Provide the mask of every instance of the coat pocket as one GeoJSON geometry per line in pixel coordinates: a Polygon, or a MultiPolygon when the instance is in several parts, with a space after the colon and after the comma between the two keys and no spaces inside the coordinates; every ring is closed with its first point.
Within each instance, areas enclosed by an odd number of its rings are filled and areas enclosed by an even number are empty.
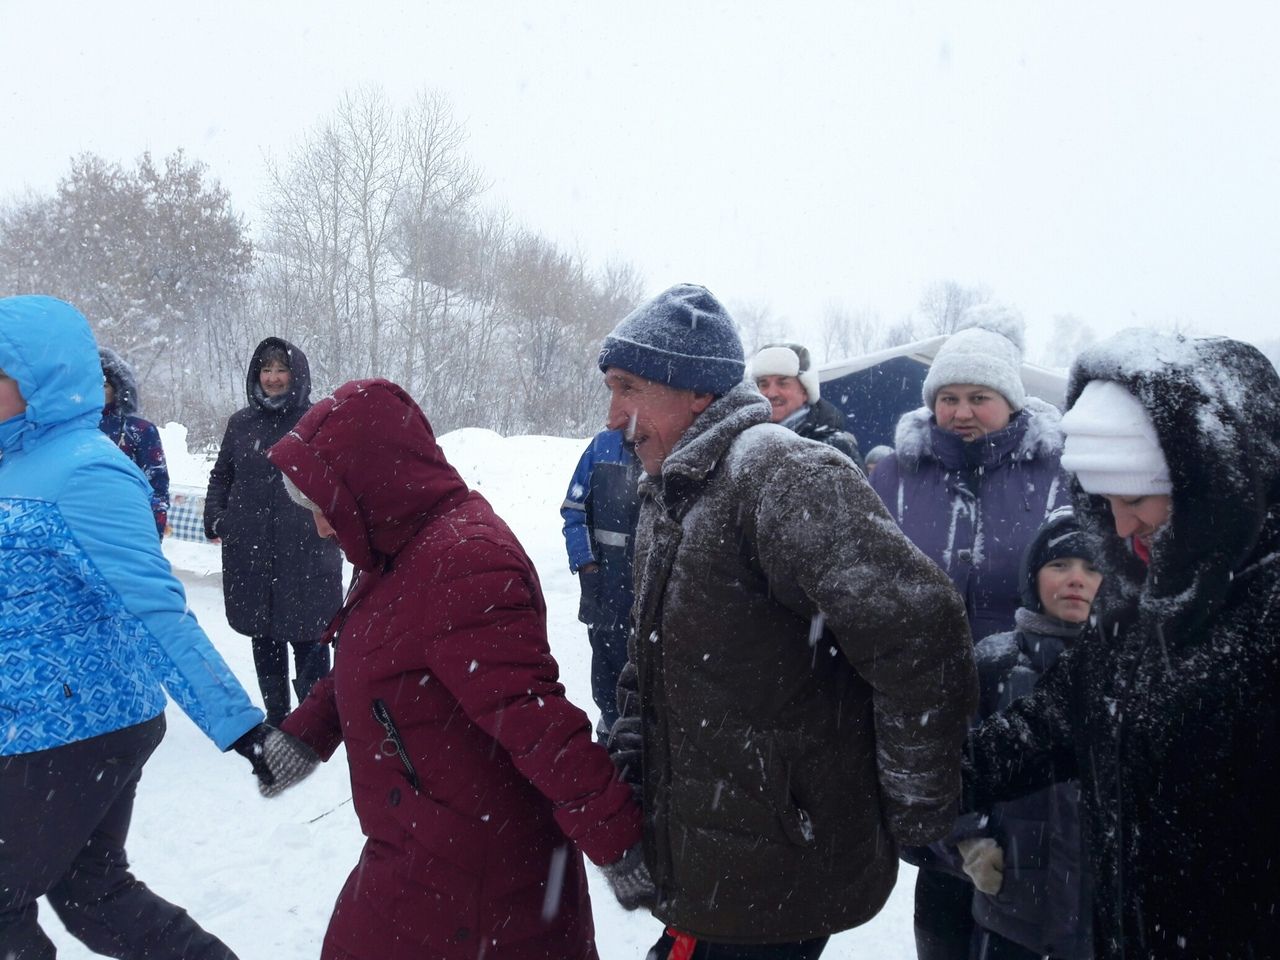
{"type": "Polygon", "coordinates": [[[421,782],[386,702],[379,698],[372,702],[372,714],[387,734],[380,747],[382,754],[389,757],[394,756],[400,760],[403,768],[401,773],[416,793],[421,793],[421,782]]]}

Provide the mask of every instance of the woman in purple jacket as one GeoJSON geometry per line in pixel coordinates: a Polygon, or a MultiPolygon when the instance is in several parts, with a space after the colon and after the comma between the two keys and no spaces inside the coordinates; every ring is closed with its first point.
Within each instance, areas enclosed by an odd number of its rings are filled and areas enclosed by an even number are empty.
{"type": "MultiPolygon", "coordinates": [[[[924,406],[903,416],[896,430],[894,452],[881,461],[870,481],[908,538],[948,574],[963,598],[972,635],[977,638],[1011,630],[1020,598],[1019,563],[1027,547],[1053,508],[1068,503],[1067,485],[1061,481],[1059,462],[1063,441],[1058,410],[1042,400],[1027,396],[1021,378],[1023,320],[1007,307],[988,303],[970,309],[937,355],[923,385],[924,406]]],[[[971,886],[958,876],[931,868],[927,856],[917,877],[915,921],[918,958],[922,960],[966,960],[972,931],[971,886]]]]}

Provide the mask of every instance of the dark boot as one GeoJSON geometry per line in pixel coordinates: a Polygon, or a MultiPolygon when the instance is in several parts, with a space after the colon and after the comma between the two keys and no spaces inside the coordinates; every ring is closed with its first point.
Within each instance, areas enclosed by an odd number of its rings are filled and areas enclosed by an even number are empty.
{"type": "Polygon", "coordinates": [[[330,658],[328,644],[314,642],[294,644],[294,656],[297,677],[293,684],[300,703],[307,697],[315,683],[330,672],[330,658]]]}
{"type": "Polygon", "coordinates": [[[266,723],[278,727],[290,711],[291,703],[290,697],[289,680],[287,676],[259,676],[259,683],[266,715],[266,723]]]}

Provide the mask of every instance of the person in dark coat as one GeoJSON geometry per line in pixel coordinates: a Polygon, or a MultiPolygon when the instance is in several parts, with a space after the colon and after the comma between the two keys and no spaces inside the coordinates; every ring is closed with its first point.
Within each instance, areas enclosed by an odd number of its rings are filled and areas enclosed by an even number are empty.
{"type": "MultiPolygon", "coordinates": [[[[986,821],[958,843],[967,873],[977,888],[972,902],[976,929],[970,960],[1089,960],[1092,956],[1088,874],[1080,829],[1080,791],[1077,779],[1054,784],[1019,799],[994,805],[986,821]]],[[[979,719],[998,713],[1032,692],[1039,679],[1084,632],[1103,576],[1095,567],[1095,548],[1089,537],[1081,531],[1069,506],[1053,512],[1023,555],[1022,605],[1015,614],[1015,631],[985,637],[975,648],[980,686],[979,719]]]]}
{"type": "Polygon", "coordinates": [[[592,696],[600,712],[597,734],[603,743],[617,718],[617,681],[627,658],[627,640],[631,622],[634,534],[639,508],[639,464],[620,430],[605,430],[596,435],[581,456],[560,510],[570,569],[579,577],[581,594],[578,619],[586,625],[592,650],[592,696]]]}
{"type": "Polygon", "coordinates": [[[588,717],[567,699],[546,639],[546,611],[536,571],[513,533],[446,460],[422,411],[399,387],[385,380],[352,381],[319,403],[267,454],[312,511],[318,531],[337,540],[359,577],[333,625],[335,667],[283,725],[326,759],[345,744],[357,816],[368,842],[337,901],[321,951],[321,960],[473,960],[480,956],[519,960],[594,960],[597,956],[582,851],[599,864],[618,860],[640,840],[640,812],[602,747],[593,741],[588,717]]]}
{"type": "Polygon", "coordinates": [[[139,391],[133,371],[126,361],[110,348],[100,346],[99,353],[104,380],[105,404],[98,427],[142,470],[152,490],[151,507],[159,535],[163,537],[166,530],[169,505],[169,477],[165,455],[157,428],[153,423],[137,415],[139,391]]]}
{"type": "Polygon", "coordinates": [[[731,317],[705,287],[686,284],[671,288],[625,317],[604,341],[598,363],[611,394],[608,426],[629,431],[645,474],[636,540],[635,622],[610,751],[644,799],[646,868],[654,884],[655,914],[699,960],[818,957],[831,934],[865,923],[881,909],[896,879],[898,843],[925,843],[946,835],[954,819],[960,750],[976,700],[976,677],[962,603],[947,578],[903,536],[850,458],[771,422],[769,405],[744,376],[743,350],[731,317]]]}
{"type": "Polygon", "coordinates": [[[812,366],[808,349],[801,344],[786,342],[766,345],[751,359],[749,377],[770,403],[772,422],[781,424],[803,437],[827,444],[842,452],[865,471],[865,466],[855,436],[847,429],[844,414],[821,396],[818,371],[812,366]]]}
{"type": "MultiPolygon", "coordinates": [[[[968,310],[959,329],[939,350],[923,383],[924,406],[902,417],[895,432],[895,451],[880,461],[870,481],[907,537],[948,575],[964,599],[973,638],[1011,630],[1020,597],[1019,563],[1028,545],[1051,511],[1067,502],[1068,492],[1059,465],[1062,443],[1060,415],[1052,405],[1026,394],[1021,375],[1023,324],[1021,316],[1001,305],[985,304],[968,310]]],[[[967,960],[973,932],[970,886],[926,851],[908,851],[908,858],[918,865],[914,930],[919,960],[967,960]]]]}
{"type": "Polygon", "coordinates": [[[1073,777],[1082,783],[1088,854],[1094,885],[1092,923],[1096,958],[1231,960],[1276,955],[1280,937],[1280,819],[1269,814],[1280,791],[1280,482],[1280,379],[1267,359],[1251,345],[1226,339],[1194,339],[1133,329],[1084,350],[1069,375],[1064,467],[1075,474],[1072,495],[1081,525],[1099,539],[1104,584],[1095,607],[1096,625],[1059,658],[1033,693],[977,728],[970,741],[965,806],[979,809],[1073,777]]]}
{"type": "Polygon", "coordinates": [[[227,619],[233,629],[252,638],[255,667],[269,723],[277,726],[290,709],[289,649],[292,645],[296,674],[295,689],[300,700],[329,669],[328,647],[316,641],[341,603],[341,555],[336,545],[317,536],[310,515],[289,499],[276,468],[266,459],[266,450],[292,429],[310,407],[310,373],[305,353],[285,340],[269,336],[255,348],[246,376],[247,406],[231,416],[209,481],[204,510],[205,536],[222,543],[223,581],[227,619]]]}

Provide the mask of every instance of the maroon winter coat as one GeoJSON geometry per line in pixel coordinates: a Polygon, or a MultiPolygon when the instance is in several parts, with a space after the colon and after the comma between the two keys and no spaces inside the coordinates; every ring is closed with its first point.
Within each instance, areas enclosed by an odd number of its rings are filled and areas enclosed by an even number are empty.
{"type": "Polygon", "coordinates": [[[268,455],[324,513],[360,578],[330,629],[336,645],[334,670],[283,725],[327,759],[342,742],[348,754],[354,803],[367,843],[337,902],[322,948],[322,960],[419,958],[529,960],[593,960],[597,955],[581,850],[598,863],[613,862],[640,839],[640,813],[604,750],[593,742],[588,717],[567,700],[546,640],[545,607],[535,570],[512,532],[479,494],[471,491],[445,458],[422,411],[400,388],[382,379],[351,382],[318,403],[268,455]]]}

